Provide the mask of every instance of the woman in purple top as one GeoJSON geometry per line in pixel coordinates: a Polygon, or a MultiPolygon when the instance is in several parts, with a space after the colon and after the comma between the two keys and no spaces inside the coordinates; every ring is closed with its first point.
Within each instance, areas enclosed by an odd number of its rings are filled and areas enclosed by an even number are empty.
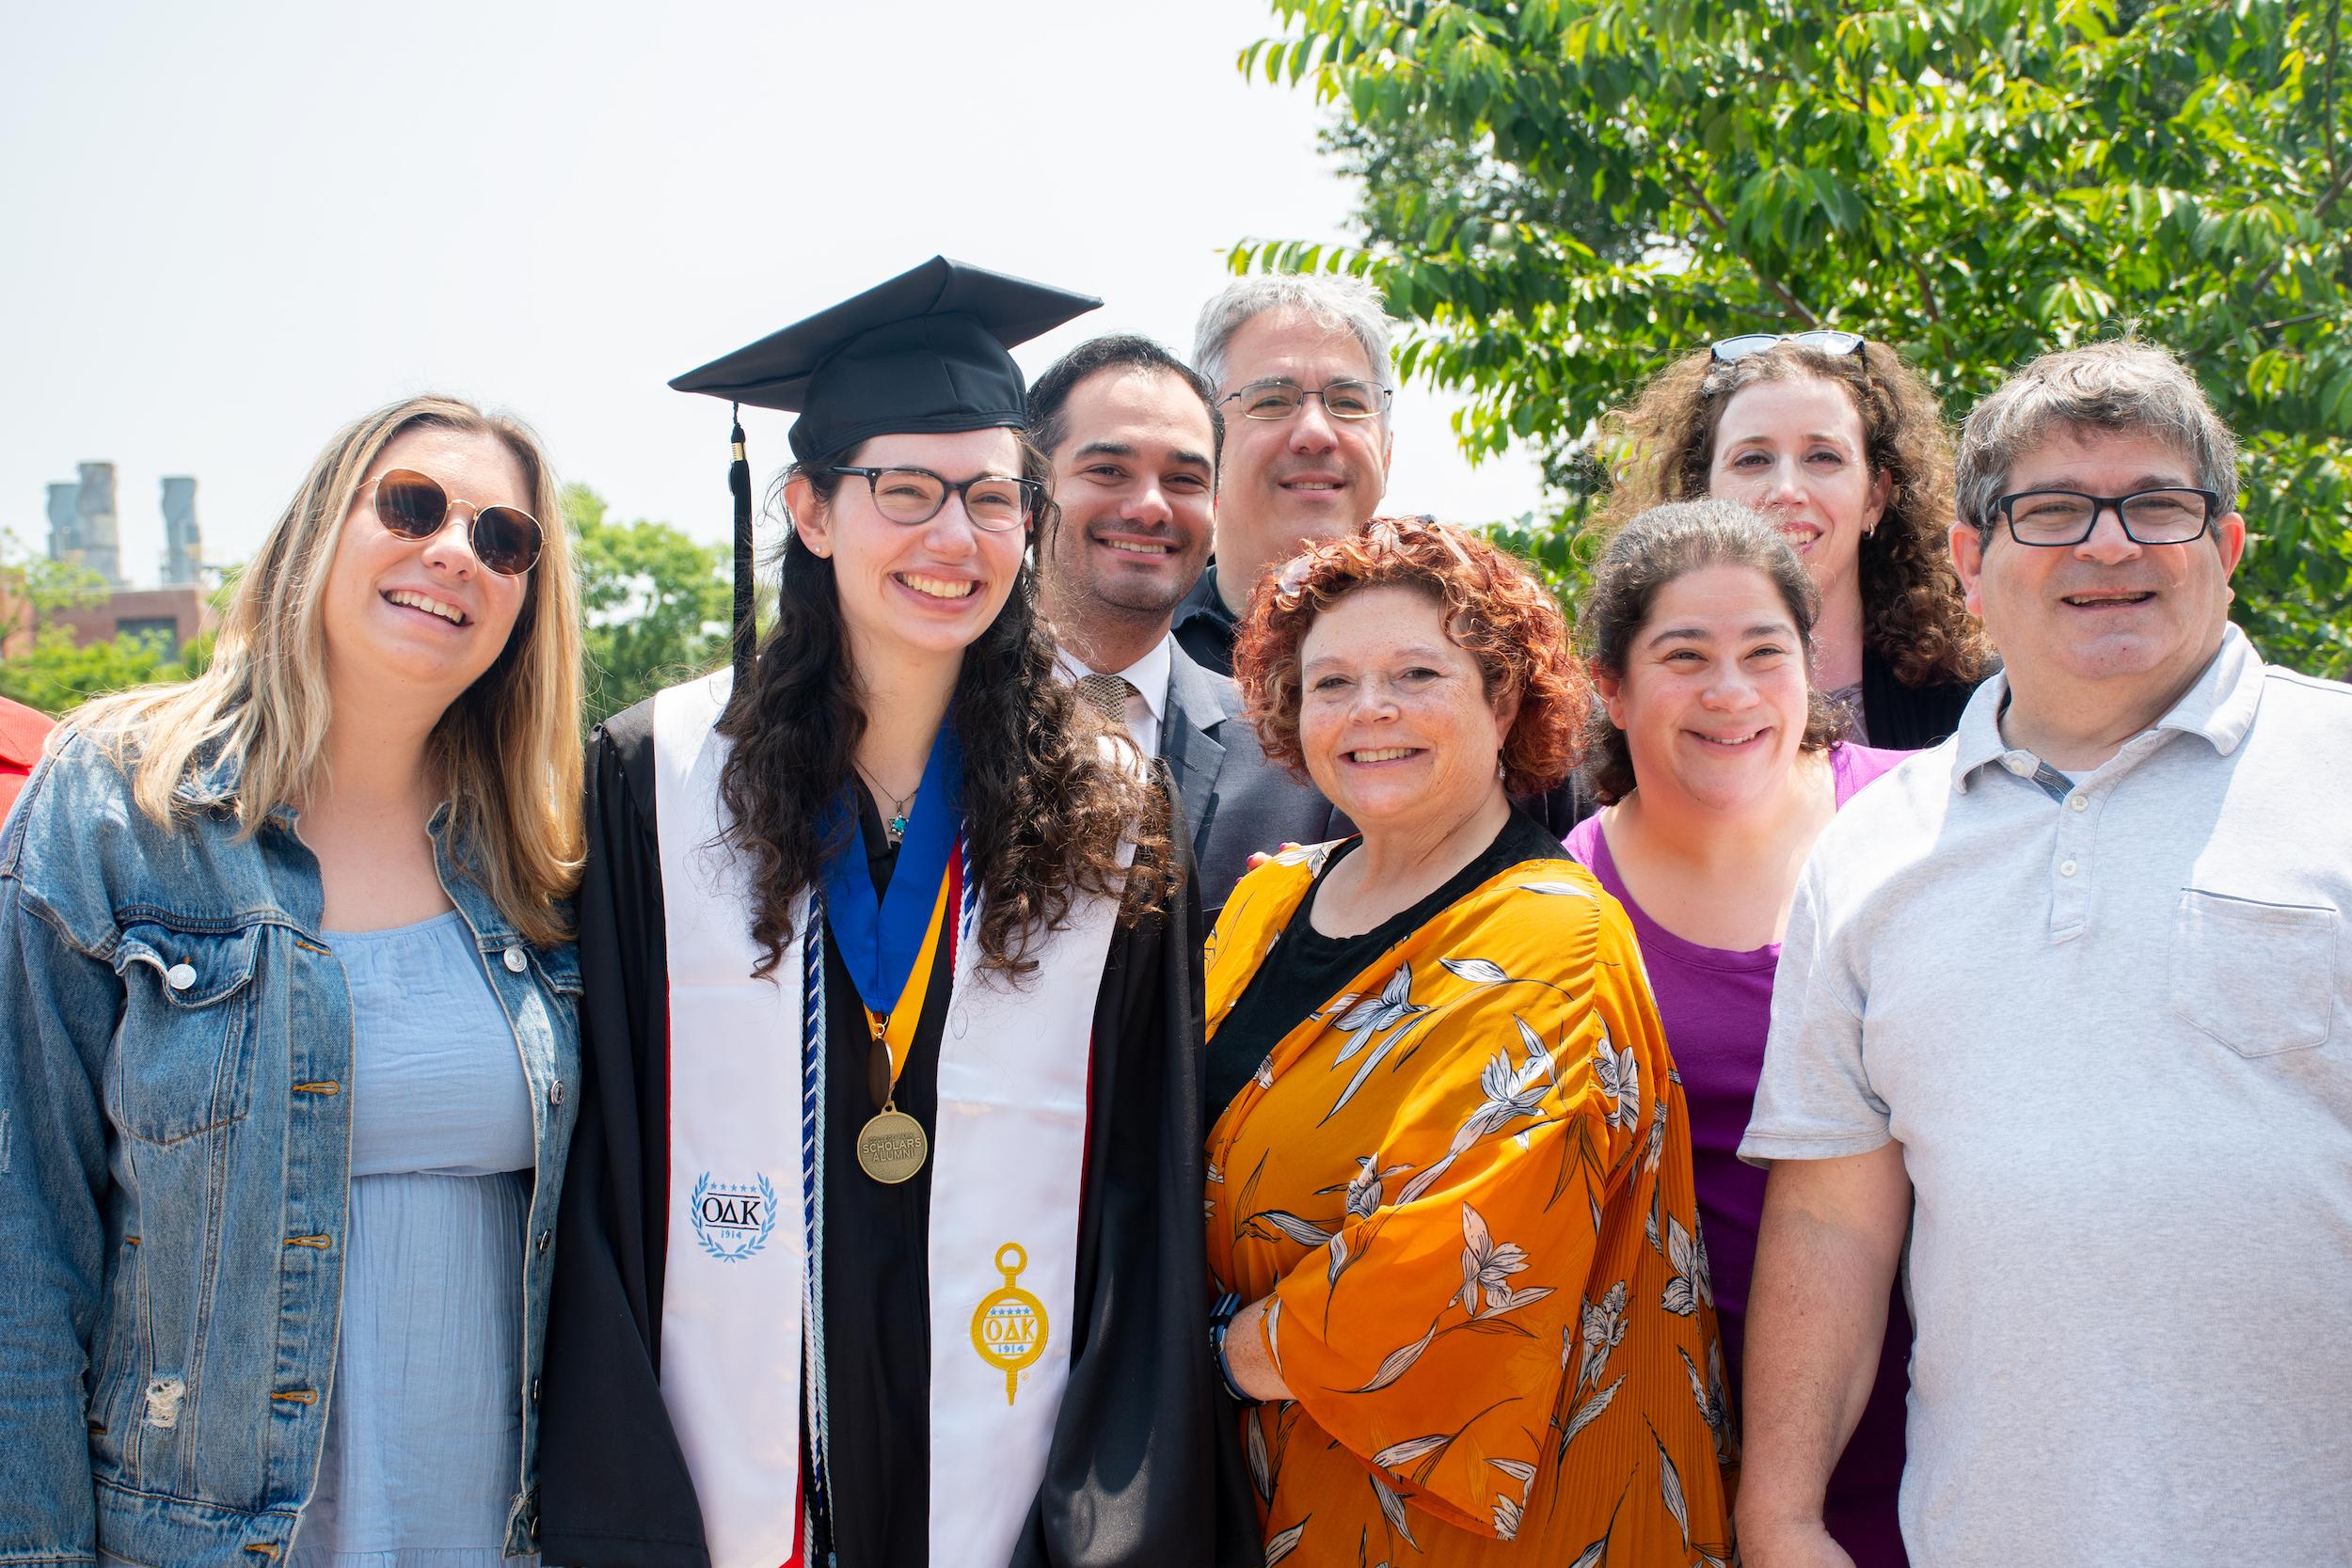
{"type": "MultiPolygon", "coordinates": [[[[1774,967],[1798,874],[1815,840],[1845,800],[1909,754],[1838,742],[1839,721],[1809,673],[1819,596],[1796,553],[1768,523],[1729,501],[1703,500],[1653,507],[1611,536],[1580,608],[1579,626],[1601,708],[1589,726],[1583,770],[1605,809],[1572,831],[1565,844],[1625,907],[1635,931],[1688,1104],[1699,1208],[1730,1386],[1739,1390],[1744,1318],[1766,1176],[1735,1157],[1763,1062],[1774,967]]],[[[1861,1568],[1905,1563],[1896,1509],[1902,1465],[1910,1321],[1897,1300],[1870,1401],[1829,1487],[1825,1513],[1830,1531],[1861,1568]]]]}

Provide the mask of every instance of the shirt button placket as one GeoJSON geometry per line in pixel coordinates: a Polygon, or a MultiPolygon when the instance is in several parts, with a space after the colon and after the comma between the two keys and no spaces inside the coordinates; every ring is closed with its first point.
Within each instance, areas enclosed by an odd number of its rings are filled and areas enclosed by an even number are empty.
{"type": "Polygon", "coordinates": [[[2053,895],[2053,941],[2063,941],[2080,933],[2087,924],[2091,878],[2090,844],[2095,829],[2088,793],[2080,788],[2069,792],[2058,822],[2056,873],[2053,895]]]}

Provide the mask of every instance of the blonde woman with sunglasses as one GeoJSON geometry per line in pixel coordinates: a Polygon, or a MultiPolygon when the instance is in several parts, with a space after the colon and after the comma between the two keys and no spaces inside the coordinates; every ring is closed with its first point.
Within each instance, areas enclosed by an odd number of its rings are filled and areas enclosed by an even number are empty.
{"type": "Polygon", "coordinates": [[[577,971],[566,904],[579,870],[579,608],[551,473],[528,429],[451,399],[421,396],[353,422],[322,451],[242,578],[213,663],[196,681],[93,702],[62,726],[0,838],[0,1213],[15,1279],[0,1308],[0,1560],[175,1565],[485,1568],[535,1554],[535,1377],[577,1064],[577,971]]]}

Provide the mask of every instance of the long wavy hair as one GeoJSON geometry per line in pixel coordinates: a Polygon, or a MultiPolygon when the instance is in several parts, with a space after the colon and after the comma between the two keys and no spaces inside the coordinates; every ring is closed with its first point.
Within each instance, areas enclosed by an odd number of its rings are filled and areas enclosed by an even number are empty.
{"type": "Polygon", "coordinates": [[[1975,683],[1988,672],[1990,648],[1963,603],[1961,586],[1949,558],[1947,532],[1954,515],[1953,458],[1937,403],[1924,381],[1883,344],[1867,343],[1862,355],[1837,355],[1789,341],[1764,352],[1719,364],[1706,349],[1683,356],[1655,377],[1632,405],[1611,416],[1608,443],[1617,451],[1603,528],[1613,528],[1659,504],[1707,499],[1718,429],[1727,404],[1742,388],[1765,383],[1816,379],[1843,388],[1859,413],[1869,473],[1890,478],[1890,494],[1877,527],[1860,542],[1858,568],[1864,642],[1908,687],[1975,683]]]}
{"type": "Polygon", "coordinates": [[[84,705],[61,726],[86,735],[128,771],[138,809],[162,827],[187,809],[173,794],[190,773],[224,755],[236,757],[241,770],[233,806],[241,834],[251,835],[278,806],[295,805],[326,782],[325,746],[333,706],[327,683],[323,606],[332,562],[358,493],[381,451],[400,434],[418,427],[476,433],[501,441],[520,466],[544,540],[513,629],[495,661],[444,712],[428,738],[427,764],[449,802],[453,834],[470,849],[474,876],[503,916],[532,943],[549,946],[570,938],[568,900],[582,868],[580,715],[582,651],[579,594],[555,480],[536,436],[518,420],[447,396],[421,395],[385,406],[345,427],[326,444],[240,579],[205,673],[186,683],[137,689],[84,705]]]}
{"type": "MultiPolygon", "coordinates": [[[[950,708],[964,752],[963,835],[983,897],[978,935],[982,964],[1019,979],[1035,970],[1031,951],[1042,933],[1064,926],[1078,896],[1121,896],[1125,922],[1159,907],[1175,885],[1167,797],[1126,733],[1086,706],[1056,671],[1054,637],[1038,608],[1034,569],[1025,557],[1005,606],[964,654],[950,708]],[[1132,870],[1117,859],[1122,837],[1136,846],[1132,870]]],[[[815,554],[789,530],[781,560],[779,617],[716,726],[734,744],[719,783],[732,844],[747,857],[756,895],[750,933],[766,950],[756,973],[771,972],[793,938],[792,905],[822,875],[829,808],[851,784],[854,752],[868,723],[831,560],[815,554]]],[[[854,447],[787,471],[812,485],[819,507],[830,508],[842,480],[828,470],[854,460],[854,447]]],[[[1055,527],[1058,514],[1045,495],[1049,462],[1021,436],[1022,473],[1041,485],[1035,531],[1055,527]]],[[[834,822],[836,833],[855,834],[855,825],[834,822]]]]}

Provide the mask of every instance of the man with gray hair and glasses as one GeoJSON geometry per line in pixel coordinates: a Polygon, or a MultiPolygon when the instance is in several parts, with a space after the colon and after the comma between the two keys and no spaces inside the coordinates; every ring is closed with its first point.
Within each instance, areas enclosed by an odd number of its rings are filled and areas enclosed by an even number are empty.
{"type": "Polygon", "coordinates": [[[1891,1282],[1905,1253],[1915,1333],[1900,1519],[1914,1565],[2352,1561],[2352,688],[2267,666],[2225,615],[2247,530],[2236,509],[2236,445],[2178,360],[2145,343],[2111,342],[2043,356],[1978,406],[1961,435],[1954,563],[2006,666],[1971,699],[1956,734],[1857,797],[1816,844],[1788,916],[1763,1075],[1740,1154],[1772,1169],[1749,1307],[1740,1539],[1749,1568],[1846,1563],[1820,1526],[1821,1490],[1870,1387],[1891,1282]]]}
{"type": "Polygon", "coordinates": [[[1226,431],[1215,532],[1215,560],[1175,614],[1174,636],[1197,662],[1230,677],[1237,622],[1258,580],[1307,545],[1360,531],[1375,514],[1385,493],[1392,443],[1389,413],[1394,388],[1389,339],[1393,325],[1375,287],[1363,278],[1335,275],[1263,275],[1237,279],[1207,303],[1199,320],[1193,364],[1215,388],[1226,431]]]}

